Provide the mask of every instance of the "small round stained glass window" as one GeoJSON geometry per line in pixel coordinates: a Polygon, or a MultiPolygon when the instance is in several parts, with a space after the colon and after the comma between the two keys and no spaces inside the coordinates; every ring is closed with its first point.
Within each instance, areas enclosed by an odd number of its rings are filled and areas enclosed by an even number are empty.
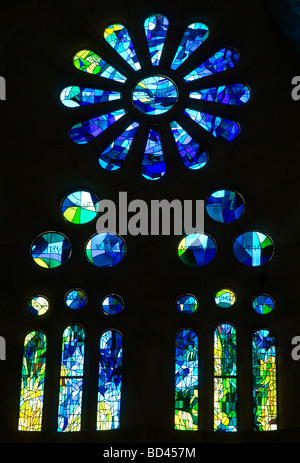
{"type": "Polygon", "coordinates": [[[98,209],[99,199],[93,194],[87,191],[80,190],[72,193],[67,196],[63,201],[61,206],[61,210],[64,218],[68,221],[74,224],[83,224],[87,223],[91,221],[96,217],[98,213],[98,209]]]}
{"type": "Polygon", "coordinates": [[[32,314],[38,316],[45,314],[49,309],[49,300],[44,296],[33,296],[29,301],[27,305],[28,311],[32,314]]]}
{"type": "Polygon", "coordinates": [[[252,306],[255,311],[260,314],[267,314],[274,310],[275,306],[275,302],[273,298],[270,296],[266,294],[260,294],[254,298],[252,302],[252,306]]]}
{"type": "Polygon", "coordinates": [[[124,302],[122,298],[118,295],[114,294],[113,294],[106,296],[103,300],[101,304],[102,309],[105,313],[109,315],[113,315],[119,313],[124,307],[124,302]]]}
{"type": "Polygon", "coordinates": [[[31,247],[31,254],[34,261],[38,266],[48,269],[52,269],[56,268],[60,266],[67,261],[71,253],[71,246],[69,240],[63,234],[56,232],[47,232],[37,237],[33,243],[31,247]]]}
{"type": "Polygon", "coordinates": [[[195,312],[198,308],[199,303],[196,297],[190,294],[186,294],[179,297],[176,302],[176,306],[179,312],[184,313],[191,313],[195,312]]]}
{"type": "Polygon", "coordinates": [[[124,258],[126,251],[126,246],[124,240],[118,235],[113,233],[105,232],[104,233],[94,234],[89,240],[86,245],[86,255],[89,261],[94,265],[98,267],[111,267],[116,265],[124,258]]]}
{"type": "Polygon", "coordinates": [[[83,290],[79,289],[73,289],[69,291],[68,291],[65,297],[65,303],[68,308],[73,309],[79,309],[86,305],[87,301],[87,296],[85,292],[83,290]]]}
{"type": "Polygon", "coordinates": [[[218,190],[213,193],[207,198],[206,203],[206,210],[209,216],[214,220],[221,223],[230,223],[236,220],[243,214],[244,210],[244,201],[240,194],[234,191],[230,190],[218,190]]]}
{"type": "Polygon", "coordinates": [[[213,238],[206,234],[202,233],[194,233],[186,236],[182,238],[178,246],[178,255],[181,261],[185,264],[190,267],[201,267],[208,264],[212,261],[216,254],[216,244],[213,238]]]}
{"type": "Polygon", "coordinates": [[[217,291],[214,298],[215,302],[216,305],[221,308],[229,308],[233,306],[236,302],[237,298],[236,294],[233,290],[226,288],[217,291]]]}
{"type": "Polygon", "coordinates": [[[171,80],[164,76],[156,75],[145,78],[140,81],[133,90],[132,99],[135,106],[142,112],[149,115],[160,115],[170,110],[176,102],[178,97],[176,86],[171,80]]]}
{"type": "Polygon", "coordinates": [[[237,260],[246,266],[255,267],[263,265],[270,261],[274,253],[274,245],[270,237],[261,231],[251,230],[252,231],[247,231],[241,234],[234,240],[233,247],[233,252],[237,260]]]}

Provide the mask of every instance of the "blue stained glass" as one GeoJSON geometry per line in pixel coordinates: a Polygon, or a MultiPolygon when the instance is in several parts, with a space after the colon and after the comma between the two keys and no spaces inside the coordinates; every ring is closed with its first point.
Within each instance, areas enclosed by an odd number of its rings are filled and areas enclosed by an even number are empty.
{"type": "Polygon", "coordinates": [[[219,116],[215,116],[203,113],[203,112],[190,109],[186,109],[185,113],[189,116],[204,129],[212,135],[217,138],[221,137],[227,141],[231,141],[235,139],[239,135],[240,131],[240,127],[236,122],[229,120],[223,118],[219,116]]]}
{"type": "Polygon", "coordinates": [[[98,392],[97,419],[97,430],[105,430],[116,429],[120,427],[121,395],[122,371],[122,337],[120,333],[115,330],[109,330],[102,334],[100,341],[100,354],[99,369],[98,392]]]}
{"type": "Polygon", "coordinates": [[[104,33],[104,37],[107,42],[134,70],[139,70],[141,67],[139,63],[128,31],[124,25],[118,24],[112,24],[105,29],[104,33]]]}
{"type": "Polygon", "coordinates": [[[217,52],[206,61],[198,66],[198,67],[185,76],[185,81],[191,81],[228,70],[236,66],[239,60],[239,54],[235,49],[231,48],[223,48],[217,52]]]}
{"type": "Polygon", "coordinates": [[[181,296],[177,299],[176,304],[178,311],[182,313],[191,313],[195,312],[198,308],[199,303],[196,297],[190,294],[186,294],[181,296]]]}
{"type": "Polygon", "coordinates": [[[212,261],[216,254],[216,246],[215,242],[209,235],[202,233],[193,233],[182,238],[178,246],[178,255],[183,263],[190,267],[201,267],[208,264],[212,261]]]}
{"type": "Polygon", "coordinates": [[[101,77],[117,81],[123,83],[126,81],[126,77],[121,74],[104,60],[91,50],[84,49],[76,53],[73,58],[73,63],[76,68],[81,71],[101,77]]]}
{"type": "Polygon", "coordinates": [[[34,261],[38,266],[49,269],[57,268],[67,261],[70,255],[71,251],[71,245],[69,241],[65,236],[60,233],[56,232],[47,232],[37,237],[33,243],[31,249],[31,254],[34,261]]]}
{"type": "Polygon", "coordinates": [[[157,115],[162,114],[170,110],[176,102],[178,97],[177,90],[174,83],[169,79],[164,76],[157,75],[146,78],[139,82],[134,89],[132,96],[134,105],[142,112],[151,115],[157,115]]]}
{"type": "Polygon", "coordinates": [[[82,395],[84,363],[84,355],[85,333],[83,328],[78,325],[69,325],[64,331],[63,336],[61,358],[60,387],[59,395],[58,426],[57,431],[61,432],[80,431],[81,427],[82,395]]]}
{"type": "Polygon", "coordinates": [[[61,205],[61,211],[63,216],[67,221],[77,225],[85,224],[93,220],[98,214],[99,200],[95,195],[87,191],[80,190],[72,193],[65,197],[61,205]]]}
{"type": "Polygon", "coordinates": [[[109,114],[102,115],[79,123],[73,126],[70,131],[70,136],[73,141],[78,144],[85,144],[96,138],[98,136],[105,130],[119,119],[125,114],[125,110],[121,109],[113,112],[109,114]]]}
{"type": "Polygon", "coordinates": [[[242,214],[244,210],[244,202],[242,197],[237,192],[229,190],[218,190],[213,193],[207,198],[206,203],[206,210],[209,216],[216,221],[222,223],[230,223],[238,219],[242,214]]]}
{"type": "Polygon", "coordinates": [[[194,331],[187,329],[183,329],[176,335],[175,360],[175,429],[179,430],[194,431],[198,430],[198,336],[194,331]]]}
{"type": "Polygon", "coordinates": [[[161,57],[169,24],[168,19],[163,15],[159,14],[155,14],[150,16],[146,19],[144,23],[144,27],[151,59],[152,65],[156,66],[159,64],[161,57]]]}
{"type": "Polygon", "coordinates": [[[243,264],[247,266],[254,267],[260,266],[267,263],[272,257],[274,252],[274,246],[269,236],[260,231],[254,231],[247,231],[241,234],[234,240],[233,247],[233,252],[237,260],[243,264]]]}
{"type": "Polygon", "coordinates": [[[257,296],[256,296],[252,302],[253,309],[258,313],[261,314],[267,314],[274,310],[275,306],[275,302],[272,297],[266,294],[261,294],[257,296]]]}
{"type": "Polygon", "coordinates": [[[142,174],[146,179],[151,180],[156,180],[161,178],[166,172],[166,168],[159,133],[157,129],[153,127],[150,129],[146,145],[146,147],[142,163],[142,174]]]}
{"type": "Polygon", "coordinates": [[[235,84],[231,85],[225,85],[203,89],[196,91],[190,92],[190,98],[206,101],[231,105],[241,105],[245,103],[249,100],[250,96],[250,89],[246,85],[240,84],[235,84]]]}
{"type": "Polygon", "coordinates": [[[208,155],[206,151],[196,142],[193,139],[176,121],[170,123],[171,128],[178,150],[183,162],[186,167],[193,170],[197,170],[203,168],[207,164],[208,160],[208,155]]]}
{"type": "Polygon", "coordinates": [[[104,90],[75,86],[68,86],[61,91],[60,97],[61,101],[65,106],[73,108],[88,105],[94,104],[120,99],[121,95],[119,92],[104,90]]]}
{"type": "Polygon", "coordinates": [[[102,168],[106,170],[113,171],[119,169],[123,164],[125,160],[139,125],[139,124],[135,122],[129,126],[108,148],[99,155],[99,163],[102,168]]]}
{"type": "Polygon", "coordinates": [[[208,38],[209,32],[208,27],[202,23],[198,22],[189,25],[184,33],[183,37],[177,50],[171,66],[172,69],[177,69],[195,50],[201,46],[203,42],[208,38]]]}
{"type": "Polygon", "coordinates": [[[86,246],[86,255],[89,261],[93,264],[98,267],[111,267],[117,264],[124,258],[126,251],[126,246],[124,241],[119,235],[112,233],[102,233],[96,234],[91,237],[86,246]]]}
{"type": "Polygon", "coordinates": [[[83,290],[79,289],[75,289],[68,291],[65,298],[65,302],[67,306],[71,309],[79,309],[83,307],[87,302],[87,296],[86,294],[83,290]]]}
{"type": "Polygon", "coordinates": [[[123,299],[119,296],[115,294],[111,294],[111,295],[106,296],[102,302],[102,308],[105,313],[109,315],[113,315],[118,313],[124,308],[124,304],[123,299]]]}

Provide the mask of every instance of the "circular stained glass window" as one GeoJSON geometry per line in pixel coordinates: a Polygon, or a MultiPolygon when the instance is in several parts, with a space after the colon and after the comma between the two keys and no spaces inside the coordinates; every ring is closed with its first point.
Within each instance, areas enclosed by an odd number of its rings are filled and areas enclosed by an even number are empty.
{"type": "Polygon", "coordinates": [[[243,199],[240,194],[234,191],[230,190],[219,190],[214,192],[207,198],[206,203],[206,210],[209,216],[216,221],[222,223],[229,223],[234,221],[238,219],[242,214],[244,210],[244,203],[243,199]]]}
{"type": "Polygon", "coordinates": [[[270,237],[261,231],[251,230],[252,231],[247,231],[241,234],[234,240],[233,247],[233,252],[237,260],[243,264],[247,266],[255,267],[260,266],[268,262],[272,257],[274,253],[274,245],[270,237]]]}
{"type": "Polygon", "coordinates": [[[196,297],[190,294],[186,294],[179,297],[176,302],[177,309],[182,313],[191,313],[195,312],[198,308],[199,303],[196,297]]]}
{"type": "Polygon", "coordinates": [[[86,255],[89,261],[93,264],[98,267],[111,267],[117,264],[124,258],[126,251],[126,246],[124,240],[118,235],[113,233],[103,232],[92,236],[86,245],[86,255]]]}
{"type": "Polygon", "coordinates": [[[49,309],[49,303],[48,299],[44,296],[35,296],[30,299],[27,305],[28,311],[32,314],[38,316],[45,314],[49,309]]]}
{"type": "Polygon", "coordinates": [[[67,196],[63,201],[61,206],[61,210],[63,215],[66,220],[72,223],[77,224],[83,224],[87,223],[91,221],[96,217],[98,213],[98,209],[99,199],[93,194],[87,191],[80,190],[72,193],[67,196]]]}
{"type": "Polygon", "coordinates": [[[260,314],[267,314],[271,312],[275,307],[275,302],[272,297],[266,294],[260,294],[254,298],[252,302],[252,306],[255,311],[260,314]]]}
{"type": "Polygon", "coordinates": [[[132,99],[135,106],[144,113],[151,115],[160,115],[170,110],[177,101],[178,95],[175,85],[170,79],[164,76],[156,75],[155,76],[151,76],[144,79],[139,82],[134,89],[132,95],[132,99]]]}
{"type": "Polygon", "coordinates": [[[87,296],[85,292],[83,290],[79,289],[73,289],[69,291],[68,292],[65,297],[65,303],[68,308],[73,309],[79,309],[83,307],[87,302],[87,296]]]}
{"type": "Polygon", "coordinates": [[[112,315],[119,313],[124,307],[124,303],[123,300],[120,296],[115,294],[112,294],[107,296],[102,300],[101,306],[105,314],[112,315]]]}
{"type": "Polygon", "coordinates": [[[183,238],[181,240],[178,246],[178,255],[181,261],[185,264],[190,267],[200,267],[206,265],[212,261],[216,254],[216,244],[213,238],[206,234],[202,233],[195,233],[193,234],[187,235],[183,238]]]}
{"type": "Polygon", "coordinates": [[[49,269],[57,268],[67,261],[70,255],[71,251],[71,246],[69,240],[63,234],[56,232],[48,232],[38,236],[33,243],[31,247],[31,254],[34,261],[38,266],[49,269]]]}
{"type": "Polygon", "coordinates": [[[237,300],[236,294],[233,290],[226,288],[217,291],[214,298],[215,302],[217,306],[223,308],[227,308],[232,307],[236,302],[236,298],[237,300]]]}

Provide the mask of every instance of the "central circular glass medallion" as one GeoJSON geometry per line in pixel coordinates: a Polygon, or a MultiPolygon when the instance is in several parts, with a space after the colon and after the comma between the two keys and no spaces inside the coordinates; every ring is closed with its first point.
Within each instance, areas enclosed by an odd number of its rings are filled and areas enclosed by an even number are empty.
{"type": "Polygon", "coordinates": [[[133,90],[132,99],[135,106],[144,113],[151,115],[159,115],[165,113],[171,109],[178,99],[178,94],[174,83],[167,77],[158,75],[154,75],[146,78],[140,81],[133,90]]]}

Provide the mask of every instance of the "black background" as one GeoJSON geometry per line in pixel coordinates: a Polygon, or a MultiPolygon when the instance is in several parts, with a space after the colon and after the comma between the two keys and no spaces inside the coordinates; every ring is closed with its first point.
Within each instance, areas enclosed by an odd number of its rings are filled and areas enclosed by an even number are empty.
{"type": "MultiPolygon", "coordinates": [[[[6,101],[0,101],[1,121],[1,278],[0,335],[6,339],[6,360],[0,363],[0,388],[1,442],[179,443],[244,442],[300,442],[300,363],[291,358],[291,339],[300,334],[298,291],[299,283],[299,103],[291,98],[291,79],[300,73],[300,57],[281,32],[267,4],[262,1],[150,1],[73,1],[12,1],[3,6],[1,13],[1,75],[5,77],[7,86],[6,101]],[[113,127],[95,142],[84,146],[74,144],[67,135],[70,127],[92,113],[89,108],[70,110],[60,104],[59,95],[62,87],[75,83],[114,89],[120,86],[79,72],[72,66],[71,57],[78,49],[90,48],[131,78],[132,72],[105,42],[102,35],[103,28],[112,22],[123,22],[128,26],[146,74],[149,67],[143,30],[143,22],[147,13],[164,12],[171,23],[163,59],[167,71],[172,54],[186,26],[193,21],[202,21],[210,27],[210,37],[189,61],[189,70],[223,46],[235,46],[241,55],[240,65],[227,73],[209,78],[205,84],[246,83],[252,90],[252,99],[243,107],[200,106],[239,122],[242,134],[229,144],[217,140],[187,119],[181,119],[209,152],[210,162],[202,171],[194,172],[185,169],[178,158],[168,126],[168,115],[160,121],[167,164],[167,174],[158,182],[148,182],[140,175],[140,164],[148,121],[130,107],[130,100],[125,96],[129,117],[140,117],[141,127],[124,168],[114,173],[105,172],[98,167],[97,152],[107,146],[121,126],[113,127]],[[60,203],[64,196],[76,189],[87,188],[101,197],[118,201],[118,191],[127,191],[129,199],[205,199],[211,191],[228,186],[241,193],[246,203],[245,213],[238,221],[229,225],[218,224],[205,216],[205,230],[215,238],[218,248],[216,259],[206,267],[192,270],[181,263],[175,252],[180,237],[126,236],[127,256],[119,265],[110,269],[98,269],[86,262],[83,245],[95,231],[95,223],[77,227],[65,221],[60,214],[60,203]],[[238,333],[239,432],[233,433],[213,433],[213,365],[212,336],[215,325],[225,321],[233,323],[238,333]],[[86,330],[86,369],[81,433],[56,433],[61,336],[64,327],[71,322],[82,324],[86,330]],[[279,427],[277,432],[259,433],[252,431],[251,372],[251,337],[255,329],[268,328],[276,335],[278,351],[278,405],[279,427]],[[96,433],[97,352],[100,333],[112,327],[121,331],[124,338],[124,360],[121,429],[96,433]],[[198,330],[200,367],[199,396],[199,432],[182,432],[173,430],[174,381],[174,337],[183,326],[198,330]],[[43,432],[17,432],[21,366],[24,337],[32,329],[43,329],[48,337],[48,345],[43,432]],[[255,269],[246,268],[237,262],[230,251],[233,240],[240,231],[255,227],[269,234],[275,242],[275,256],[268,265],[255,269]],[[60,269],[49,271],[40,269],[30,260],[30,245],[37,235],[48,230],[58,230],[67,235],[72,243],[72,258],[60,269]],[[67,290],[79,286],[87,292],[90,301],[83,311],[67,311],[62,300],[67,290]],[[226,312],[214,307],[213,293],[222,286],[232,287],[239,295],[236,307],[226,312]],[[111,291],[120,294],[125,302],[125,309],[116,317],[107,317],[99,310],[99,301],[111,291]],[[50,298],[51,310],[43,317],[35,318],[26,311],[26,302],[37,292],[50,298]],[[174,306],[176,297],[189,291],[199,297],[200,309],[191,316],[180,314],[174,306]],[[276,301],[276,310],[264,317],[251,310],[251,300],[259,292],[268,292],[276,301]]],[[[183,108],[183,102],[176,107],[179,113],[183,108]]],[[[102,108],[116,108],[115,103],[102,108]]]]}

